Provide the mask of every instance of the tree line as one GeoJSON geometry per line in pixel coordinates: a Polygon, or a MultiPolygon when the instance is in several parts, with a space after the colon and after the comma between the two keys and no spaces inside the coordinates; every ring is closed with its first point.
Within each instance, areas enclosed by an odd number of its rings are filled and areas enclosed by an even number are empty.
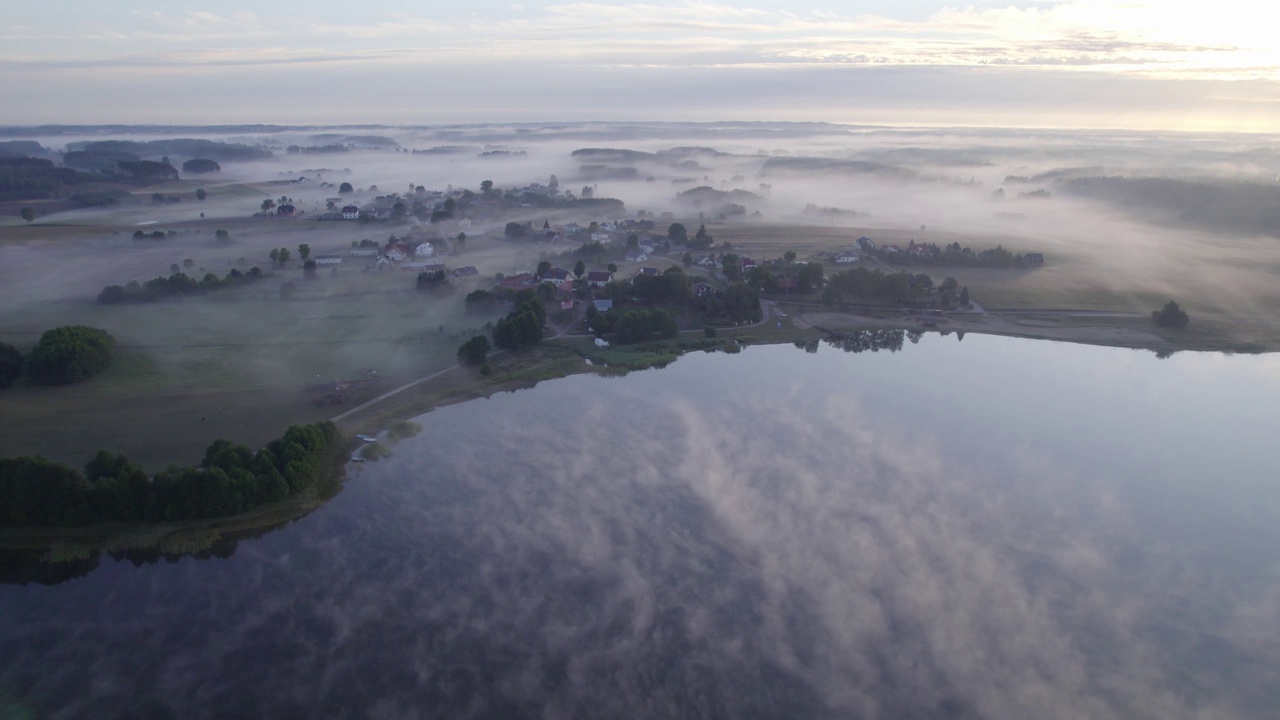
{"type": "Polygon", "coordinates": [[[222,517],[244,512],[299,492],[324,475],[339,449],[342,437],[333,422],[290,427],[284,435],[257,452],[222,439],[211,444],[198,468],[171,468],[152,477],[124,456],[101,451],[86,465],[84,472],[38,457],[0,458],[0,527],[68,527],[104,522],[164,522],[222,517]]]}
{"type": "Polygon", "coordinates": [[[265,273],[255,266],[243,273],[234,268],[224,277],[220,278],[213,273],[207,273],[199,280],[180,272],[174,273],[167,277],[161,276],[139,283],[135,280],[125,285],[111,285],[103,289],[98,296],[98,303],[110,304],[152,302],[168,297],[207,294],[254,283],[266,277],[270,277],[270,273],[265,273]]]}

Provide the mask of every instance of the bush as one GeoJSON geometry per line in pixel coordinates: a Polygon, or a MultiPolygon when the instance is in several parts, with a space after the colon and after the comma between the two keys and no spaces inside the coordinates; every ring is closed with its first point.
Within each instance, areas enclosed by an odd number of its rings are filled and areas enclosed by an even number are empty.
{"type": "Polygon", "coordinates": [[[1158,326],[1179,329],[1186,327],[1189,322],[1189,317],[1187,313],[1181,309],[1176,302],[1170,301],[1160,310],[1152,312],[1152,322],[1158,326]]]}
{"type": "Polygon", "coordinates": [[[113,338],[103,330],[81,326],[65,326],[44,332],[31,357],[31,375],[33,382],[44,385],[65,384],[83,381],[99,373],[109,365],[114,343],[113,338]]]}

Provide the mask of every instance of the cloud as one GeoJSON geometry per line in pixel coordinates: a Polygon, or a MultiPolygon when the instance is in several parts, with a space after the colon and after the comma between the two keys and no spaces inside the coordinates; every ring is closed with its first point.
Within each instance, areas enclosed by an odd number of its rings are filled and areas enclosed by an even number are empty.
{"type": "Polygon", "coordinates": [[[1215,4],[1212,11],[1191,3],[1170,12],[1167,5],[1146,0],[1118,5],[1091,0],[1075,0],[1019,8],[943,8],[920,20],[899,20],[876,16],[747,8],[709,2],[603,4],[590,2],[549,5],[516,11],[504,18],[444,12],[382,20],[333,23],[310,21],[281,13],[134,12],[135,23],[106,32],[62,33],[64,39],[80,38],[91,46],[54,50],[21,33],[6,33],[12,47],[3,57],[9,61],[68,59],[57,52],[106,64],[129,64],[137,49],[122,54],[119,45],[125,42],[205,45],[229,42],[249,63],[260,56],[269,65],[274,60],[258,46],[372,52],[380,42],[395,38],[420,63],[454,50],[484,55],[495,63],[518,60],[545,66],[573,62],[606,64],[664,64],[708,67],[782,65],[798,62],[971,67],[992,64],[1170,74],[1180,77],[1219,76],[1227,72],[1250,77],[1279,78],[1280,57],[1267,34],[1239,27],[1238,17],[1215,4]]]}

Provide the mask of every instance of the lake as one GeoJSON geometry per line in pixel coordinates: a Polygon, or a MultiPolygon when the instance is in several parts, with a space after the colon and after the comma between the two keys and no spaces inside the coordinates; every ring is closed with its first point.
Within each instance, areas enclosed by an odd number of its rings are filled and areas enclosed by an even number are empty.
{"type": "Polygon", "coordinates": [[[739,354],[693,354],[667,367],[618,377],[576,376],[427,413],[421,434],[394,445],[392,458],[350,466],[345,491],[310,517],[207,558],[138,564],[105,558],[87,574],[58,584],[0,585],[0,716],[70,718],[493,718],[1265,718],[1280,708],[1280,500],[1275,458],[1280,356],[1177,355],[985,336],[926,336],[917,343],[883,334],[834,345],[749,347],[739,354]]]}

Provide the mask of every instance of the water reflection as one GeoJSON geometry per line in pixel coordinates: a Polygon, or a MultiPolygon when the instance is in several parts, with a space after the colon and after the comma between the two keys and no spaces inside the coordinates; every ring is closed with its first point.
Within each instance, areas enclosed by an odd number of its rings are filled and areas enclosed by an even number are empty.
{"type": "Polygon", "coordinates": [[[1256,480],[1271,457],[1265,434],[1216,432],[1226,411],[1244,427],[1266,427],[1266,404],[1247,400],[1277,394],[1253,358],[1227,358],[1219,371],[1143,353],[977,336],[962,344],[927,336],[905,353],[906,334],[861,336],[843,345],[863,354],[775,347],[685,357],[665,370],[609,380],[579,376],[422,416],[423,433],[399,444],[393,457],[351,468],[347,491],[303,522],[244,545],[227,561],[133,565],[102,559],[100,570],[73,584],[0,588],[0,688],[43,714],[112,716],[143,706],[175,717],[536,717],[1251,718],[1280,706],[1280,627],[1276,489],[1256,480]],[[1220,474],[1183,437],[1213,438],[1220,474]],[[1204,393],[1166,407],[1177,389],[1194,385],[1204,393]]]}

